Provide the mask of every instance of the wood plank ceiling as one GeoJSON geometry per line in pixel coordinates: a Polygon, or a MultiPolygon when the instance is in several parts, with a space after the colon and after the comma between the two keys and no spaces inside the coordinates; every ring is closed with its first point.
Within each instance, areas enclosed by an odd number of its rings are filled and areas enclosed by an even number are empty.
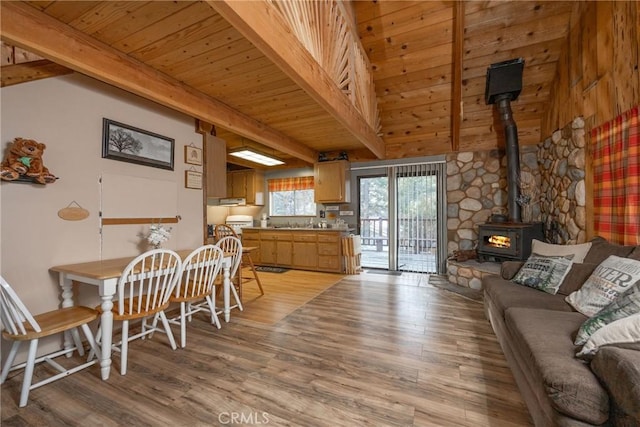
{"type": "MultiPolygon", "coordinates": [[[[489,64],[519,57],[525,58],[524,87],[519,99],[512,104],[522,144],[538,143],[541,119],[549,98],[549,90],[563,43],[568,33],[573,1],[472,1],[458,2],[432,1],[359,1],[352,4],[361,42],[371,62],[380,111],[385,158],[399,158],[462,151],[497,148],[502,138],[500,128],[496,132],[493,108],[484,104],[485,73],[489,64]],[[454,142],[452,135],[460,135],[454,142]]],[[[216,11],[215,2],[177,1],[33,1],[25,3],[77,40],[81,34],[86,45],[126,59],[130,63],[159,73],[176,87],[218,101],[252,121],[253,130],[242,136],[223,120],[217,122],[218,135],[227,141],[228,148],[249,145],[283,158],[291,167],[312,161],[317,152],[348,150],[352,160],[377,158],[349,129],[322,107],[290,77],[216,11]],[[276,135],[277,145],[259,137],[262,128],[270,135],[276,135]]],[[[99,78],[102,70],[88,70],[50,49],[39,49],[35,46],[21,46],[61,64],[99,78]]],[[[4,28],[7,13],[3,10],[2,23],[4,28]]]]}

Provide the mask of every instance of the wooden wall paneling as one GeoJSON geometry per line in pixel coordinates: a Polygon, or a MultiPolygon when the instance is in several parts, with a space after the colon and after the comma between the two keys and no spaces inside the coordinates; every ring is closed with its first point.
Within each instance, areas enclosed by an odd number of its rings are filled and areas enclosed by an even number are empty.
{"type": "Polygon", "coordinates": [[[465,9],[465,2],[454,2],[455,18],[453,32],[454,43],[452,65],[452,85],[451,118],[451,148],[453,152],[458,151],[459,145],[460,130],[463,112],[462,89],[463,49],[464,45],[465,9]]]}
{"type": "Polygon", "coordinates": [[[596,123],[601,123],[614,117],[614,101],[613,96],[614,96],[611,77],[611,67],[613,63],[613,38],[614,32],[612,27],[613,21],[613,2],[598,2],[597,7],[596,33],[598,50],[597,53],[597,60],[599,81],[596,88],[598,105],[596,116],[596,123]]]}
{"type": "Polygon", "coordinates": [[[577,25],[570,29],[568,40],[569,40],[568,51],[569,73],[569,82],[570,88],[573,88],[582,81],[583,69],[583,62],[582,58],[583,52],[583,40],[582,33],[583,25],[577,25]]]}
{"type": "Polygon", "coordinates": [[[639,7],[637,2],[621,2],[612,3],[613,46],[612,51],[613,58],[612,69],[615,85],[615,99],[614,117],[619,115],[636,105],[640,102],[640,81],[638,69],[639,65],[639,48],[640,36],[638,28],[640,24],[636,19],[637,15],[633,9],[639,7]]]}
{"type": "Polygon", "coordinates": [[[451,67],[451,55],[453,44],[449,43],[428,48],[420,52],[409,53],[400,57],[393,57],[386,59],[382,65],[375,61],[371,61],[376,81],[377,80],[405,74],[444,65],[451,67]]]}

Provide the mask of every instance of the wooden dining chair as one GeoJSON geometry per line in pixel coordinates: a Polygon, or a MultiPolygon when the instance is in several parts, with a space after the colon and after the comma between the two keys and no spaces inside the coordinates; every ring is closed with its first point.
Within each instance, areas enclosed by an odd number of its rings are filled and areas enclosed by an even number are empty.
{"type": "Polygon", "coordinates": [[[216,244],[226,255],[231,253],[231,262],[229,278],[232,283],[230,289],[237,304],[231,306],[230,309],[238,307],[243,312],[243,307],[236,288],[239,283],[234,284],[233,281],[235,278],[238,283],[237,273],[241,263],[242,253],[242,245],[239,238],[231,236],[227,236],[221,238],[216,244]]]}
{"type": "Polygon", "coordinates": [[[69,369],[52,360],[63,355],[70,355],[73,351],[77,350],[80,356],[84,356],[84,349],[77,328],[81,328],[90,346],[94,352],[99,351],[88,323],[98,318],[98,312],[92,308],[81,306],[76,306],[59,309],[33,316],[4,278],[0,275],[0,318],[2,322],[3,330],[2,335],[7,340],[14,341],[2,371],[0,383],[4,383],[10,371],[24,368],[24,375],[19,404],[20,408],[26,406],[30,391],[34,389],[84,369],[96,363],[96,360],[85,362],[69,369]],[[75,346],[36,358],[38,347],[39,339],[66,331],[71,331],[75,346]],[[60,372],[32,384],[34,369],[35,365],[44,361],[60,372]],[[29,348],[26,362],[12,366],[19,349],[24,342],[29,342],[29,348]]]}
{"type": "MultiPolygon", "coordinates": [[[[239,271],[239,281],[249,281],[254,280],[257,284],[260,291],[261,295],[264,295],[264,291],[260,280],[249,252],[243,252],[242,257],[241,265],[239,271]],[[242,267],[248,266],[254,278],[242,278],[242,267]]],[[[224,237],[232,236],[238,238],[239,237],[233,228],[228,225],[224,224],[217,224],[214,228],[214,236],[216,241],[217,241],[224,237]]]]}
{"type": "Polygon", "coordinates": [[[180,303],[180,315],[169,320],[169,322],[180,326],[180,345],[183,349],[186,345],[186,322],[191,320],[192,316],[201,311],[209,312],[211,319],[211,324],[215,324],[219,330],[221,326],[215,309],[215,280],[219,273],[224,261],[224,253],[220,248],[214,245],[205,245],[193,251],[184,259],[178,281],[170,299],[170,303],[180,303]]]}
{"type": "MultiPolygon", "coordinates": [[[[120,341],[112,345],[112,349],[121,353],[120,368],[120,374],[125,376],[127,369],[128,344],[135,339],[149,337],[155,332],[161,332],[166,334],[173,350],[177,348],[168,320],[164,311],[169,306],[171,296],[178,279],[182,264],[181,258],[176,252],[166,249],[153,249],[138,256],[130,262],[123,272],[118,282],[116,291],[117,299],[114,303],[112,311],[113,315],[113,321],[122,321],[122,331],[120,341]],[[141,332],[129,336],[129,321],[141,319],[141,332]],[[157,324],[159,319],[163,325],[161,329],[157,324]],[[148,323],[149,319],[153,319],[151,324],[148,323]]],[[[98,338],[100,341],[102,329],[99,328],[98,338]]],[[[101,312],[101,307],[97,307],[97,311],[101,312]]],[[[94,356],[93,352],[90,357],[94,356]]]]}

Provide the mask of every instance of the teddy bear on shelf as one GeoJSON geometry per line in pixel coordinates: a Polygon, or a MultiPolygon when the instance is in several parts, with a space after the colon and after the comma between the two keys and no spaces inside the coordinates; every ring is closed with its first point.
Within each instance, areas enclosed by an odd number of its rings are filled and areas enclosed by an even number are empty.
{"type": "Polygon", "coordinates": [[[3,180],[12,181],[17,179],[21,176],[25,176],[31,178],[36,182],[42,184],[54,183],[57,178],[43,165],[42,156],[46,145],[30,139],[19,138],[15,138],[8,152],[0,166],[0,178],[3,180]]]}

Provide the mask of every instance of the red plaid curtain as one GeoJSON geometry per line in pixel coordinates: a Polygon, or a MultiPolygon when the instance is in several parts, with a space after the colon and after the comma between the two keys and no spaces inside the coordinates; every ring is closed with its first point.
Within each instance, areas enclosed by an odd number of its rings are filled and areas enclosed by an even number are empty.
{"type": "Polygon", "coordinates": [[[615,243],[630,245],[640,245],[640,162],[639,107],[637,106],[612,120],[591,131],[594,150],[593,166],[594,170],[594,198],[595,230],[597,234],[615,243]]]}
{"type": "Polygon", "coordinates": [[[314,176],[305,176],[303,177],[296,177],[276,179],[268,179],[268,191],[271,192],[287,191],[300,190],[305,190],[314,189],[314,176]]]}

